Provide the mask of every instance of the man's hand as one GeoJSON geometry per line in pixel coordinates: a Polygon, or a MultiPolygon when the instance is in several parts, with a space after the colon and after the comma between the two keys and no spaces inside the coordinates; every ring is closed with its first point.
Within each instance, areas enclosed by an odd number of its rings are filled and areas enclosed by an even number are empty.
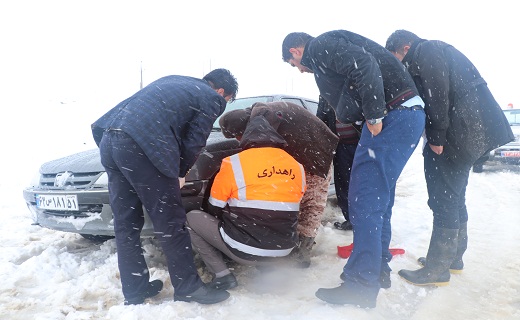
{"type": "Polygon", "coordinates": [[[185,177],[180,178],[179,176],[179,183],[181,190],[184,185],[185,183],[185,177]]]}
{"type": "Polygon", "coordinates": [[[443,146],[436,146],[429,143],[429,145],[432,151],[438,155],[442,154],[443,152],[443,146]]]}
{"type": "Polygon", "coordinates": [[[383,123],[382,122],[372,125],[367,122],[367,126],[368,130],[372,133],[373,136],[377,136],[382,130],[383,123]]]}

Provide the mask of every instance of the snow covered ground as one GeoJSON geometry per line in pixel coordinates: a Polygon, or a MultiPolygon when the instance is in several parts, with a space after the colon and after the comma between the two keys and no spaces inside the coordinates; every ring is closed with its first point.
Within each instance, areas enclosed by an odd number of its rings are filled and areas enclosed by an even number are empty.
{"type": "MultiPolygon", "coordinates": [[[[337,246],[352,243],[352,233],[334,229],[333,222],[341,219],[341,212],[332,203],[328,205],[313,254],[311,267],[303,270],[283,268],[274,274],[262,275],[254,268],[234,266],[240,286],[230,291],[231,298],[220,304],[206,306],[195,303],[173,302],[173,293],[162,251],[151,238],[143,241],[152,279],[162,279],[166,285],[158,296],[139,306],[124,306],[117,266],[115,243],[113,239],[101,244],[93,243],[76,234],[53,231],[34,226],[22,197],[22,190],[41,162],[94,146],[87,126],[103,112],[97,111],[78,116],[78,109],[85,110],[88,105],[49,103],[46,113],[30,113],[38,116],[28,117],[24,108],[13,108],[13,117],[1,119],[2,150],[3,158],[0,185],[0,277],[0,319],[246,319],[251,320],[278,319],[495,319],[520,319],[520,167],[488,167],[485,173],[471,173],[467,196],[469,216],[469,247],[465,257],[465,269],[461,275],[453,275],[449,286],[438,288],[421,288],[406,283],[397,276],[397,270],[419,268],[416,259],[426,253],[432,225],[432,215],[426,204],[426,189],[419,150],[412,157],[398,182],[394,211],[392,247],[406,249],[406,254],[393,258],[392,287],[379,293],[377,308],[369,310],[327,304],[313,296],[318,287],[336,287],[340,282],[339,276],[346,261],[337,256],[337,246]],[[267,284],[272,291],[264,292],[267,284]]],[[[202,280],[209,280],[204,272],[202,280]]]]}

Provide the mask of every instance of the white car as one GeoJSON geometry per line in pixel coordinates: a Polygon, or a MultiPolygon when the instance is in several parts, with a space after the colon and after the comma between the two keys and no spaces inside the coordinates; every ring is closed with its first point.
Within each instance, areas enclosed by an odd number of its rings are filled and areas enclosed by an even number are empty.
{"type": "Polygon", "coordinates": [[[502,146],[491,151],[489,155],[485,161],[479,161],[474,165],[473,170],[475,172],[483,172],[483,165],[487,162],[496,162],[508,164],[520,164],[520,109],[504,109],[503,111],[510,125],[514,135],[515,139],[511,142],[502,146]]]}
{"type": "MultiPolygon", "coordinates": [[[[23,190],[23,195],[27,205],[32,214],[34,223],[43,227],[55,230],[78,233],[87,239],[98,240],[105,240],[114,237],[114,230],[112,212],[109,203],[107,176],[100,161],[99,150],[97,148],[44,163],[40,168],[36,181],[30,186],[23,190]]],[[[226,139],[222,134],[217,120],[205,147],[186,178],[186,182],[181,191],[184,206],[187,212],[194,209],[206,208],[211,185],[223,158],[240,151],[237,139],[226,139]]],[[[313,100],[295,96],[275,94],[237,99],[227,105],[226,111],[249,107],[256,102],[285,101],[295,103],[315,114],[319,103],[313,100]]],[[[149,218],[145,213],[145,224],[141,234],[144,238],[154,236],[153,227],[149,218]]],[[[332,180],[329,189],[329,195],[335,195],[335,190],[332,180]]]]}

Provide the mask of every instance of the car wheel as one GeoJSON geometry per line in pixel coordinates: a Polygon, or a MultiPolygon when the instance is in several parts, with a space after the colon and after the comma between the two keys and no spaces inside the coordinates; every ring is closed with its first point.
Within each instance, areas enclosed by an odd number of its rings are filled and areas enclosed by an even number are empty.
{"type": "Polygon", "coordinates": [[[111,239],[115,238],[114,236],[98,235],[84,234],[80,234],[82,237],[86,239],[94,242],[101,243],[111,239]]]}
{"type": "Polygon", "coordinates": [[[473,172],[478,173],[482,173],[484,171],[483,168],[483,164],[475,164],[473,167],[473,172]]]}

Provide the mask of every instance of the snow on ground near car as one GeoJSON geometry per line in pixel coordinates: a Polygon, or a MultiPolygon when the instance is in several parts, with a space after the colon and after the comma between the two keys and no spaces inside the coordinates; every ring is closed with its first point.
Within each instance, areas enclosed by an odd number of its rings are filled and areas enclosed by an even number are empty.
{"type": "MultiPolygon", "coordinates": [[[[27,170],[38,167],[44,157],[55,158],[55,153],[68,154],[89,143],[66,134],[61,135],[62,141],[42,131],[25,133],[14,130],[15,124],[7,124],[1,130],[2,136],[9,138],[9,153],[3,152],[4,164],[2,170],[0,214],[3,220],[0,226],[1,241],[0,254],[0,318],[9,319],[244,319],[252,320],[277,319],[491,319],[520,319],[520,170],[516,167],[489,168],[483,173],[471,173],[467,196],[469,216],[469,247],[465,257],[465,269],[461,275],[453,275],[449,286],[438,288],[422,288],[408,284],[399,278],[397,271],[403,268],[414,269],[419,267],[415,260],[426,253],[431,231],[432,215],[426,203],[427,199],[420,150],[416,151],[407,165],[398,183],[394,210],[392,247],[406,249],[406,254],[393,258],[392,287],[379,293],[377,308],[370,310],[326,304],[313,295],[319,287],[334,287],[340,284],[339,276],[346,261],[337,256],[337,246],[351,244],[353,232],[334,230],[333,222],[341,219],[340,209],[329,203],[309,268],[301,270],[284,267],[273,273],[261,274],[254,268],[233,265],[240,286],[230,291],[231,298],[220,304],[206,306],[195,303],[172,302],[173,289],[169,280],[163,253],[154,241],[149,239],[143,241],[152,279],[162,279],[166,285],[158,296],[139,306],[124,306],[114,240],[95,244],[76,234],[53,231],[31,225],[32,220],[23,200],[21,190],[28,183],[27,170]],[[53,142],[46,154],[38,142],[53,142]],[[38,145],[44,154],[35,155],[38,145]]],[[[87,126],[87,123],[62,123],[62,127],[70,132],[76,125],[87,126]]],[[[208,281],[208,275],[204,272],[203,280],[208,281]]]]}

